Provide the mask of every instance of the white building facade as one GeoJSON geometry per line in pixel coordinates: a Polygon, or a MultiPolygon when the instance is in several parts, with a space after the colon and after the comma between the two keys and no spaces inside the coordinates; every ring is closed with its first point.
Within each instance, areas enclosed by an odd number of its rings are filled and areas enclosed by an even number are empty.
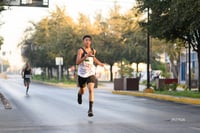
{"type": "MultiPolygon", "coordinates": [[[[189,76],[189,54],[188,49],[183,49],[185,50],[182,50],[180,58],[180,63],[179,82],[182,84],[186,84],[188,80],[189,76]]],[[[191,75],[191,79],[199,80],[198,79],[198,57],[196,52],[191,50],[190,55],[190,65],[191,75]]]]}

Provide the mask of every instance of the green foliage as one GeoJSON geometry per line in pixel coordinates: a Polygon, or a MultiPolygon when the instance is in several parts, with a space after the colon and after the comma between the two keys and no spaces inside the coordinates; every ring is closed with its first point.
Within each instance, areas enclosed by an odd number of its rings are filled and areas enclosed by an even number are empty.
{"type": "Polygon", "coordinates": [[[5,8],[4,6],[6,4],[2,1],[4,0],[1,0],[0,3],[0,12],[6,9],[5,8]]]}
{"type": "MultiPolygon", "coordinates": [[[[4,6],[4,2],[1,0],[0,3],[0,13],[4,10],[5,10],[4,6]]],[[[3,40],[4,40],[2,36],[0,36],[0,51],[1,49],[1,45],[3,44],[3,40]]],[[[1,25],[1,20],[0,22],[0,27],[1,25]]]]}
{"type": "Polygon", "coordinates": [[[33,23],[34,28],[27,29],[25,38],[21,44],[24,49],[23,56],[26,60],[29,60],[32,64],[33,66],[38,67],[54,67],[55,65],[55,57],[56,57],[60,56],[64,58],[64,65],[69,64],[73,65],[75,61],[74,56],[75,58],[76,51],[75,47],[72,46],[76,46],[76,40],[73,35],[74,35],[73,30],[73,25],[72,19],[65,14],[65,9],[61,9],[57,7],[56,11],[51,13],[50,16],[43,19],[40,22],[36,24],[33,23]]]}
{"type": "Polygon", "coordinates": [[[167,84],[163,87],[162,88],[158,88],[155,90],[164,91],[176,91],[176,89],[178,85],[177,83],[173,83],[171,84],[167,84]]]}
{"type": "Polygon", "coordinates": [[[156,91],[153,93],[159,94],[170,95],[174,96],[187,97],[196,98],[200,98],[200,93],[199,93],[195,91],[156,91]]]}
{"type": "Polygon", "coordinates": [[[123,77],[132,77],[132,75],[133,69],[132,69],[130,64],[128,63],[130,62],[125,59],[123,59],[120,63],[120,67],[119,65],[120,70],[118,71],[120,71],[120,75],[123,77]]]}
{"type": "Polygon", "coordinates": [[[128,59],[130,63],[135,62],[135,63],[146,62],[147,53],[146,44],[146,34],[139,25],[139,21],[141,14],[139,14],[137,9],[135,8],[134,8],[128,12],[123,16],[121,18],[122,23],[121,26],[123,30],[121,35],[122,43],[124,47],[123,53],[123,57],[126,57],[127,61],[128,59]]]}
{"type": "Polygon", "coordinates": [[[180,40],[178,39],[174,42],[166,42],[165,40],[161,40],[153,38],[152,41],[152,51],[151,55],[153,59],[152,58],[151,63],[153,70],[162,70],[163,72],[170,71],[166,69],[166,65],[160,63],[162,65],[158,65],[159,63],[160,60],[161,62],[161,56],[164,52],[165,55],[168,55],[170,63],[171,63],[171,70],[173,74],[173,77],[178,78],[179,68],[181,66],[177,65],[180,63],[180,54],[184,43],[180,40]],[[157,68],[157,64],[160,68],[160,69],[157,68]],[[156,68],[156,69],[154,68],[155,66],[156,68]]]}
{"type": "Polygon", "coordinates": [[[60,82],[57,78],[53,78],[49,79],[45,77],[44,79],[43,75],[33,75],[32,78],[33,80],[38,81],[46,82],[51,83],[63,83],[69,85],[75,85],[76,83],[76,81],[74,80],[70,80],[62,79],[60,82]]]}
{"type": "Polygon", "coordinates": [[[185,91],[188,90],[188,86],[185,84],[180,84],[178,85],[181,89],[182,87],[185,91]]]}
{"type": "Polygon", "coordinates": [[[34,75],[33,74],[32,79],[42,81],[44,81],[45,77],[42,75],[34,75]]]}
{"type": "Polygon", "coordinates": [[[161,73],[161,77],[162,76],[166,78],[170,78],[171,76],[170,72],[164,71],[161,73]]]}
{"type": "Polygon", "coordinates": [[[165,64],[161,62],[156,60],[152,60],[151,64],[152,70],[157,70],[166,71],[166,69],[165,64]]]}
{"type": "Polygon", "coordinates": [[[2,36],[0,36],[0,51],[1,49],[1,45],[3,44],[3,40],[4,40],[2,36]]]}
{"type": "MultiPolygon", "coordinates": [[[[23,52],[22,54],[25,60],[29,60],[32,66],[37,67],[47,67],[50,69],[55,67],[55,57],[60,56],[64,57],[64,65],[69,67],[76,64],[75,62],[77,51],[82,45],[82,36],[85,34],[89,34],[93,36],[93,42],[92,46],[96,49],[97,53],[97,57],[102,61],[112,66],[115,62],[119,62],[124,58],[130,62],[128,63],[137,62],[144,62],[146,57],[146,52],[144,52],[146,39],[146,35],[139,26],[138,21],[139,17],[136,14],[137,10],[135,9],[131,10],[124,14],[119,13],[120,6],[115,5],[113,9],[110,10],[110,14],[108,18],[103,18],[101,14],[96,15],[94,23],[91,23],[88,17],[81,13],[79,16],[78,22],[75,23],[66,13],[65,9],[57,7],[55,11],[51,12],[50,15],[45,17],[38,23],[32,23],[32,27],[27,28],[26,35],[23,40],[20,44],[23,48],[23,52]]],[[[125,72],[130,75],[132,71],[125,72]]],[[[111,80],[112,82],[112,75],[111,80]]]]}

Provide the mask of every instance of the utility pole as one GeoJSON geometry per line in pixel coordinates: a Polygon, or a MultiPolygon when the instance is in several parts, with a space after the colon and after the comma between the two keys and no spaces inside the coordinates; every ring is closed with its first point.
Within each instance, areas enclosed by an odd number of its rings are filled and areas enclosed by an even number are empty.
{"type": "Polygon", "coordinates": [[[188,43],[189,47],[188,45],[188,57],[189,59],[188,60],[189,64],[188,69],[189,67],[188,74],[188,86],[190,91],[191,89],[191,48],[190,43],[188,43]]]}
{"type": "MultiPolygon", "coordinates": [[[[151,88],[150,87],[150,70],[149,72],[150,66],[150,37],[148,27],[147,30],[147,89],[151,88]]],[[[147,8],[147,24],[149,24],[149,8],[147,8]]]]}

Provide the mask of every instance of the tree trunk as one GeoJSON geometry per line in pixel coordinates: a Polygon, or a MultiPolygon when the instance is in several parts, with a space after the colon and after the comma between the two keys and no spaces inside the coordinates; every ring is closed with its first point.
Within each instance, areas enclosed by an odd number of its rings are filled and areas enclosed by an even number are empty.
{"type": "Polygon", "coordinates": [[[59,80],[59,66],[55,66],[57,67],[56,71],[57,75],[57,80],[59,80]]]}
{"type": "Polygon", "coordinates": [[[45,80],[47,76],[46,73],[46,68],[44,66],[42,69],[41,77],[42,75],[42,80],[45,80]]]}
{"type": "Polygon", "coordinates": [[[48,81],[50,78],[50,69],[51,68],[47,67],[47,71],[48,81]]]}
{"type": "MultiPolygon", "coordinates": [[[[139,63],[137,61],[136,66],[136,73],[138,74],[139,70],[138,65],[139,67],[139,63]]],[[[138,76],[138,75],[137,75],[137,76],[138,76]]]]}
{"type": "Polygon", "coordinates": [[[48,67],[48,72],[49,78],[50,80],[53,76],[52,67],[48,67]]]}
{"type": "Polygon", "coordinates": [[[180,66],[174,65],[172,62],[171,70],[173,74],[173,78],[178,78],[178,67],[180,66]]]}
{"type": "Polygon", "coordinates": [[[197,53],[198,57],[198,90],[200,93],[200,81],[199,83],[200,75],[200,50],[199,48],[197,53]]]}
{"type": "MultiPolygon", "coordinates": [[[[64,66],[62,64],[61,69],[61,80],[62,80],[64,76],[64,71],[63,73],[64,66]]],[[[67,68],[67,70],[68,70],[68,69],[67,68]]]]}
{"type": "Polygon", "coordinates": [[[113,66],[114,65],[110,64],[110,80],[112,83],[113,79],[113,75],[112,70],[113,66]]]}
{"type": "Polygon", "coordinates": [[[67,80],[71,79],[70,78],[68,66],[66,66],[67,74],[67,80]]]}

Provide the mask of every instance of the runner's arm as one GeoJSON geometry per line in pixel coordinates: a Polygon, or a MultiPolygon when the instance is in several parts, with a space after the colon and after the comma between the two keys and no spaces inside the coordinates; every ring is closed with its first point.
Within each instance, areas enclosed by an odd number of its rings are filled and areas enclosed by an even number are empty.
{"type": "MultiPolygon", "coordinates": [[[[104,67],[104,64],[100,61],[94,56],[94,62],[98,65],[99,65],[103,67],[104,67]]],[[[94,55],[96,54],[96,50],[94,50],[94,55]]]]}
{"type": "Polygon", "coordinates": [[[21,72],[22,78],[24,77],[24,70],[23,68],[21,72]]]}
{"type": "Polygon", "coordinates": [[[30,75],[32,75],[32,69],[30,69],[30,75]]]}
{"type": "Polygon", "coordinates": [[[94,56],[94,61],[96,64],[101,66],[104,67],[104,64],[95,57],[94,56]]]}
{"type": "Polygon", "coordinates": [[[76,63],[78,65],[82,62],[87,58],[86,56],[82,57],[83,51],[82,49],[79,49],[77,54],[76,63]]]}

